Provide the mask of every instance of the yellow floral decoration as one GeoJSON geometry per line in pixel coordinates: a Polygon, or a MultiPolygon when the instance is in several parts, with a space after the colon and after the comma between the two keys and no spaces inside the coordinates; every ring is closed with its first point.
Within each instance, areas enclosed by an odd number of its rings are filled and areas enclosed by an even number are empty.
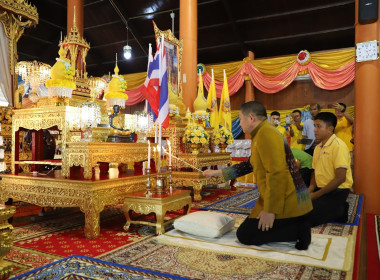
{"type": "Polygon", "coordinates": [[[223,144],[227,144],[229,145],[233,143],[234,141],[234,139],[232,133],[227,129],[228,128],[222,127],[216,131],[213,136],[213,141],[215,145],[223,144]]]}
{"type": "Polygon", "coordinates": [[[183,143],[203,144],[207,144],[209,139],[209,135],[202,126],[199,125],[194,123],[191,123],[186,126],[186,129],[183,138],[183,143]]]}

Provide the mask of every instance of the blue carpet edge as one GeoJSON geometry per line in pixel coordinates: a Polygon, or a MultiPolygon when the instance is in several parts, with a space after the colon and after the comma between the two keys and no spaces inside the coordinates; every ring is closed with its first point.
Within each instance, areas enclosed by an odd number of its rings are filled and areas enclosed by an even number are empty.
{"type": "Polygon", "coordinates": [[[256,186],[252,189],[248,190],[244,192],[242,192],[233,196],[225,198],[225,199],[215,202],[209,205],[205,206],[199,209],[204,210],[213,210],[222,212],[226,212],[242,214],[248,214],[244,212],[243,213],[241,212],[228,211],[224,211],[219,209],[213,209],[208,207],[212,207],[212,206],[228,200],[232,198],[232,197],[236,197],[245,194],[245,193],[253,191],[257,189],[257,186],[256,186]]]}
{"type": "Polygon", "coordinates": [[[95,258],[86,256],[76,255],[72,255],[56,261],[43,266],[24,273],[13,278],[8,279],[10,280],[14,280],[19,279],[28,275],[36,272],[42,269],[46,268],[74,257],[82,258],[99,262],[105,264],[107,264],[119,267],[137,271],[150,273],[154,275],[170,278],[175,279],[181,279],[188,280],[192,278],[187,278],[175,275],[168,274],[146,269],[131,266],[114,263],[105,261],[95,258]]]}

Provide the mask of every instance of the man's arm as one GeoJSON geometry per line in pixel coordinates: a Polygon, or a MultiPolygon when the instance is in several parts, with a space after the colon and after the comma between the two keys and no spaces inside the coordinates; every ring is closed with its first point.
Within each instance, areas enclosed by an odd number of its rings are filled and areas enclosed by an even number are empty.
{"type": "MultiPolygon", "coordinates": [[[[353,124],[354,120],[354,119],[347,111],[343,111],[345,112],[342,112],[344,116],[351,125],[353,124]]],[[[344,106],[343,106],[338,103],[334,104],[333,103],[333,108],[341,111],[345,109],[344,106]]]]}
{"type": "Polygon", "coordinates": [[[289,125],[289,132],[291,137],[294,137],[294,132],[292,126],[293,125],[289,125]]]}
{"type": "Polygon", "coordinates": [[[301,131],[303,130],[303,125],[301,125],[301,122],[295,122],[295,124],[298,130],[301,131]]]}
{"type": "Polygon", "coordinates": [[[223,176],[226,181],[240,177],[250,173],[254,170],[248,159],[247,161],[244,161],[229,167],[224,168],[219,170],[205,170],[203,173],[204,176],[209,178],[210,177],[223,176]]]}
{"type": "Polygon", "coordinates": [[[222,176],[222,170],[220,169],[216,170],[212,170],[208,169],[204,171],[203,170],[203,175],[206,177],[210,178],[211,177],[215,177],[222,176]]]}
{"type": "Polygon", "coordinates": [[[346,110],[344,113],[344,116],[351,125],[354,123],[354,119],[346,110]]]}
{"type": "Polygon", "coordinates": [[[326,186],[315,192],[311,193],[311,198],[314,199],[321,197],[321,196],[330,192],[338,188],[338,186],[345,182],[346,178],[347,169],[345,168],[336,168],[335,171],[335,176],[326,186]]]}
{"type": "Polygon", "coordinates": [[[313,171],[310,182],[310,186],[308,188],[309,193],[311,194],[314,190],[316,186],[315,174],[313,171]]]}

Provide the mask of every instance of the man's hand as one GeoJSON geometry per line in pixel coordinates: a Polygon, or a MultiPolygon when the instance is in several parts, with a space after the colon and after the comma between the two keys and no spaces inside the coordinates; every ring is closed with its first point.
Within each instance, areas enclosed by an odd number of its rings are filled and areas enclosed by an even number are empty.
{"type": "Polygon", "coordinates": [[[257,217],[258,220],[259,218],[258,229],[262,229],[262,231],[269,231],[273,226],[273,225],[275,218],[275,214],[267,212],[263,210],[262,210],[257,217]]]}
{"type": "Polygon", "coordinates": [[[310,193],[310,197],[312,201],[313,200],[319,197],[317,194],[317,192],[314,192],[310,193]]]}
{"type": "Polygon", "coordinates": [[[344,106],[343,106],[338,103],[334,103],[332,106],[333,108],[339,110],[340,111],[344,110],[344,106]]]}
{"type": "Polygon", "coordinates": [[[222,170],[212,170],[208,169],[204,171],[203,172],[203,176],[207,177],[208,178],[213,177],[222,176],[222,170]]]}

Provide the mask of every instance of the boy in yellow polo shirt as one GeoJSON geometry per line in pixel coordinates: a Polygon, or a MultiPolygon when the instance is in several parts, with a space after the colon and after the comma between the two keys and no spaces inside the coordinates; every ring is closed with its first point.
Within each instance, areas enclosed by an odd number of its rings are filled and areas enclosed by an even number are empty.
{"type": "Polygon", "coordinates": [[[337,122],[336,116],[332,113],[327,112],[323,112],[316,115],[314,119],[315,130],[314,128],[315,139],[322,141],[315,147],[312,168],[313,166],[315,176],[312,178],[309,189],[313,204],[313,211],[308,215],[311,222],[311,227],[330,222],[346,222],[348,214],[348,204],[346,201],[353,182],[350,164],[350,157],[348,148],[344,141],[336,136],[334,132],[337,122]]]}

